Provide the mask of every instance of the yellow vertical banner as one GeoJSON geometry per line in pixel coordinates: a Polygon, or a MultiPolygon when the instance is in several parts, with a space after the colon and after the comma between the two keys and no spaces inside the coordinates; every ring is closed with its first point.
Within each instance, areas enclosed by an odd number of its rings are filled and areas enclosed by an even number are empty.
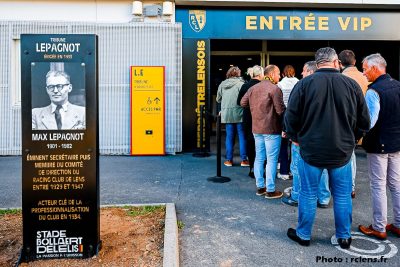
{"type": "Polygon", "coordinates": [[[131,105],[131,155],[165,155],[165,66],[131,66],[130,72],[131,82],[131,95],[130,99],[131,105]]]}

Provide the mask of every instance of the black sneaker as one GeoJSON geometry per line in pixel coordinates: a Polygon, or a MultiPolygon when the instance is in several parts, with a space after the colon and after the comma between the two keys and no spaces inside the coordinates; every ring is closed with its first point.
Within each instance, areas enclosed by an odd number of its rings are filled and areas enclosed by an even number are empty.
{"type": "Polygon", "coordinates": [[[266,188],[257,188],[256,195],[261,196],[266,194],[266,188]]]}
{"type": "Polygon", "coordinates": [[[317,207],[320,208],[321,208],[325,209],[329,207],[329,204],[323,204],[317,203],[317,207]]]}
{"type": "Polygon", "coordinates": [[[253,179],[255,179],[255,176],[253,171],[249,171],[249,172],[248,176],[253,179]]]}
{"type": "Polygon", "coordinates": [[[349,238],[338,238],[337,241],[341,248],[344,249],[349,249],[349,248],[351,244],[352,239],[351,237],[349,238]]]}
{"type": "Polygon", "coordinates": [[[298,202],[292,199],[291,196],[287,196],[289,197],[283,197],[282,200],[283,203],[288,205],[296,207],[298,206],[298,202]]]}
{"type": "Polygon", "coordinates": [[[297,236],[296,230],[292,228],[289,228],[287,232],[287,236],[292,240],[298,243],[303,246],[309,246],[310,244],[310,240],[304,240],[297,236]]]}

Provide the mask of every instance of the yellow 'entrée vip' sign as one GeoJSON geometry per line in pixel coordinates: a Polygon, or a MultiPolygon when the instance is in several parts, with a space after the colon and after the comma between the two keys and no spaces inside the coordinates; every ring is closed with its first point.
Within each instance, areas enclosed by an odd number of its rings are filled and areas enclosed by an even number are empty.
{"type": "Polygon", "coordinates": [[[165,155],[165,136],[164,132],[165,126],[165,70],[163,66],[131,66],[131,151],[131,155],[165,155]]]}

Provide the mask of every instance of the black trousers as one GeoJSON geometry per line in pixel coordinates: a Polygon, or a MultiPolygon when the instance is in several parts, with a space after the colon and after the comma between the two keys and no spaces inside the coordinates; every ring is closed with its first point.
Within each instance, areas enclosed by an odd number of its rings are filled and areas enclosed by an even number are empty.
{"type": "Polygon", "coordinates": [[[253,169],[254,165],[255,157],[255,142],[254,137],[252,131],[252,126],[245,123],[243,123],[245,133],[246,141],[246,148],[247,156],[249,161],[250,169],[253,169]]]}

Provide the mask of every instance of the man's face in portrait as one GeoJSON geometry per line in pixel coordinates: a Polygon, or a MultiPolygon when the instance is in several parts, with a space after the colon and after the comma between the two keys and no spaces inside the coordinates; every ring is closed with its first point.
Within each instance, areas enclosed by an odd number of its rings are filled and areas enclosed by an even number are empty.
{"type": "Polygon", "coordinates": [[[72,90],[72,86],[66,77],[59,75],[57,76],[51,76],[47,78],[46,83],[46,89],[52,103],[56,104],[57,105],[62,105],[68,101],[68,95],[71,91],[72,90]]]}

